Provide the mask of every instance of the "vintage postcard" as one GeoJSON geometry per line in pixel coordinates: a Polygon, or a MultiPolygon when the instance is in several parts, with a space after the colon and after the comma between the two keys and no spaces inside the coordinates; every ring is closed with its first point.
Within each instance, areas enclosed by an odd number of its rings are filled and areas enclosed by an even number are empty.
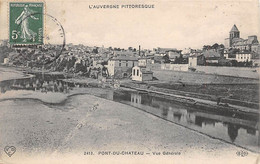
{"type": "Polygon", "coordinates": [[[112,163],[205,163],[260,164],[259,86],[260,26],[260,7],[258,0],[142,0],[61,0],[57,1],[47,0],[0,0],[0,164],[23,164],[112,163]]]}

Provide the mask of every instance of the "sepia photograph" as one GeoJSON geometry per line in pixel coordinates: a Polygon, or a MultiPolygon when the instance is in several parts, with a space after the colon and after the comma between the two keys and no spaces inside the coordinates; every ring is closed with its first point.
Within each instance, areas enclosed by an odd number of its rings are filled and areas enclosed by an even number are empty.
{"type": "Polygon", "coordinates": [[[260,0],[254,0],[138,0],[61,0],[57,1],[45,0],[1,0],[0,5],[0,164],[46,164],[111,163],[157,163],[186,164],[195,163],[206,164],[210,163],[251,164],[260,164],[259,84],[260,48],[260,0]]]}

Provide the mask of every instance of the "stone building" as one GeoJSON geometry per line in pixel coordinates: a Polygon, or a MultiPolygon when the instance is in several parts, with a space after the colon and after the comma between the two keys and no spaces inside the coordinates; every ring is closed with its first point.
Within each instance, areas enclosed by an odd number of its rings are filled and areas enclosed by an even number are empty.
{"type": "Polygon", "coordinates": [[[151,57],[141,57],[139,58],[138,59],[138,66],[149,67],[151,67],[152,64],[154,64],[154,59],[151,57]]]}
{"type": "Polygon", "coordinates": [[[109,59],[108,62],[107,68],[108,70],[109,76],[114,76],[116,78],[125,78],[130,76],[132,71],[132,69],[133,67],[138,65],[138,58],[134,57],[126,56],[120,56],[109,59]]]}
{"type": "Polygon", "coordinates": [[[197,65],[197,56],[196,55],[193,55],[189,56],[189,58],[188,63],[189,67],[196,67],[197,65]]]}
{"type": "Polygon", "coordinates": [[[248,39],[246,39],[240,38],[240,32],[237,27],[238,26],[234,25],[229,33],[229,38],[226,38],[225,41],[225,48],[233,48],[240,49],[242,51],[252,51],[252,50],[256,52],[257,50],[258,52],[259,44],[259,43],[256,35],[248,36],[248,39]]]}
{"type": "Polygon", "coordinates": [[[132,80],[137,81],[149,81],[153,80],[153,72],[146,69],[146,67],[138,66],[136,66],[132,68],[132,80]]]}

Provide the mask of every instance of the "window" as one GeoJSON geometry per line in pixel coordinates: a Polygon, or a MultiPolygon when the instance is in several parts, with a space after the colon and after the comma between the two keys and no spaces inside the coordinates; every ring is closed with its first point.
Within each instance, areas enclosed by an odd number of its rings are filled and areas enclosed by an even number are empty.
{"type": "Polygon", "coordinates": [[[121,67],[121,60],[119,60],[119,67],[121,67]]]}
{"type": "Polygon", "coordinates": [[[126,67],[128,67],[128,61],[126,61],[126,67]]]}
{"type": "Polygon", "coordinates": [[[140,77],[142,77],[142,74],[140,72],[140,77]]]}
{"type": "Polygon", "coordinates": [[[139,76],[139,70],[137,68],[137,76],[139,76]]]}
{"type": "Polygon", "coordinates": [[[135,69],[133,69],[133,74],[135,77],[135,69]]]}

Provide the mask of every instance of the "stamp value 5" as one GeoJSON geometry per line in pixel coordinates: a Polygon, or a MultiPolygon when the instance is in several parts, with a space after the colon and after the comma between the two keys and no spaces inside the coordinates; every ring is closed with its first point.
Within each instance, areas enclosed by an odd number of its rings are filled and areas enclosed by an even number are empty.
{"type": "Polygon", "coordinates": [[[43,22],[44,18],[43,16],[43,12],[44,4],[43,3],[25,2],[27,3],[11,2],[9,4],[9,39],[10,44],[43,44],[43,22]]]}

